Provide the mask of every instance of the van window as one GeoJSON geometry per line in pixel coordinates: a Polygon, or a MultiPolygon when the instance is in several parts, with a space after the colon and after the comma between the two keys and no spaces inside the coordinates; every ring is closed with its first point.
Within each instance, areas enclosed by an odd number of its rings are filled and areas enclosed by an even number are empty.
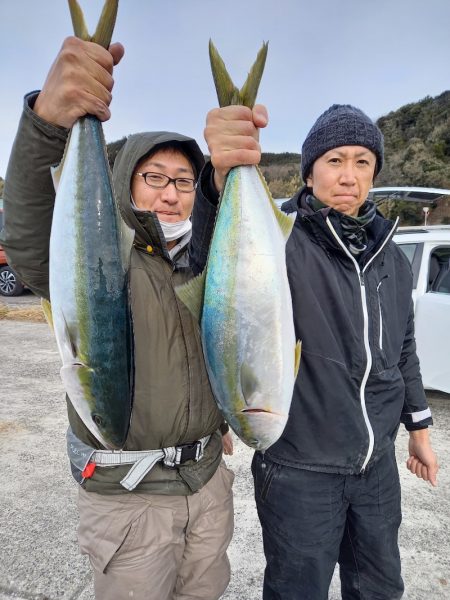
{"type": "Polygon", "coordinates": [[[411,265],[412,265],[413,260],[417,245],[416,243],[413,243],[409,244],[399,244],[399,246],[404,253],[408,259],[411,265]]]}
{"type": "Polygon", "coordinates": [[[422,242],[412,243],[400,243],[396,242],[405,255],[410,263],[413,275],[413,289],[417,288],[418,279],[419,277],[424,245],[422,242]]]}
{"type": "Polygon", "coordinates": [[[436,293],[450,294],[450,246],[441,246],[436,248],[435,248],[430,256],[429,273],[429,290],[436,293]]]}

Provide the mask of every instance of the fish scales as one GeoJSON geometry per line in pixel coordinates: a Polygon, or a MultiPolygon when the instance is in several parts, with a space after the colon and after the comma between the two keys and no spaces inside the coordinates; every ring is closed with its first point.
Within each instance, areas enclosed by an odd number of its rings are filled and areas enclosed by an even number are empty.
{"type": "MultiPolygon", "coordinates": [[[[176,289],[178,296],[199,320],[206,363],[212,387],[218,404],[225,418],[237,435],[248,445],[258,450],[265,450],[279,439],[287,422],[293,389],[298,372],[300,356],[300,343],[296,343],[290,290],[285,261],[285,245],[294,224],[295,215],[286,215],[277,208],[259,168],[255,166],[238,166],[230,170],[222,193],[206,266],[203,274],[176,289]]],[[[209,49],[212,69],[220,106],[239,104],[253,108],[267,53],[267,44],[263,44],[241,90],[234,85],[218,52],[210,40],[209,49]]]]}
{"type": "Polygon", "coordinates": [[[267,192],[258,170],[254,167],[236,167],[228,176],[211,246],[206,276],[204,302],[201,323],[203,340],[212,386],[221,408],[228,422],[253,447],[264,449],[280,436],[287,420],[295,375],[294,355],[295,343],[291,299],[287,276],[280,267],[285,261],[285,240],[276,218],[273,208],[265,198],[267,192]],[[241,380],[247,376],[245,370],[248,366],[254,381],[247,399],[241,390],[250,384],[241,380]]]}
{"type": "Polygon", "coordinates": [[[123,236],[120,216],[113,196],[101,125],[96,118],[87,116],[81,119],[74,125],[64,158],[64,164],[57,190],[50,243],[50,292],[55,333],[63,362],[61,373],[69,398],[85,424],[102,444],[109,447],[121,447],[125,440],[131,413],[131,347],[127,284],[127,267],[123,262],[123,236]]]}

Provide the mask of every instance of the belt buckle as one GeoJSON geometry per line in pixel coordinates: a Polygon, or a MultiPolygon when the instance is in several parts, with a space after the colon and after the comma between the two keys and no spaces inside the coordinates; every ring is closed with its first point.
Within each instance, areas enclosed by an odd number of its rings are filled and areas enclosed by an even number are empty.
{"type": "Polygon", "coordinates": [[[195,442],[181,445],[176,448],[176,464],[182,464],[190,460],[199,461],[203,455],[201,443],[199,440],[195,442]]]}

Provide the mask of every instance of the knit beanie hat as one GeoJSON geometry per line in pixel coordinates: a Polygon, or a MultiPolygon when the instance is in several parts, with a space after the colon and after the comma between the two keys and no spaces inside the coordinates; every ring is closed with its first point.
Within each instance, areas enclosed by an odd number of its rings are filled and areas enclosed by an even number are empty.
{"type": "Polygon", "coordinates": [[[334,104],[319,117],[309,132],[302,146],[301,163],[302,178],[305,182],[311,171],[314,162],[327,151],[341,146],[352,145],[364,146],[376,154],[377,161],[375,169],[375,176],[379,173],[383,164],[384,145],[383,136],[377,125],[364,113],[359,109],[350,105],[342,105],[334,104]]]}

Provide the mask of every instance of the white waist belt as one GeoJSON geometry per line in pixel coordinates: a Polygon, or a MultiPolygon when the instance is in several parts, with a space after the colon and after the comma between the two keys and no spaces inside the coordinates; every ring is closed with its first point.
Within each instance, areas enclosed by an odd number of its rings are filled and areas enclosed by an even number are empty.
{"type": "Polygon", "coordinates": [[[69,427],[67,435],[69,457],[72,463],[83,471],[90,462],[100,467],[108,467],[129,464],[133,465],[126,475],[120,482],[123,487],[130,491],[136,487],[157,462],[162,462],[170,468],[184,463],[189,460],[199,461],[203,456],[204,450],[210,439],[210,435],[190,444],[186,444],[154,450],[136,451],[122,451],[96,450],[81,442],[69,427]]]}

